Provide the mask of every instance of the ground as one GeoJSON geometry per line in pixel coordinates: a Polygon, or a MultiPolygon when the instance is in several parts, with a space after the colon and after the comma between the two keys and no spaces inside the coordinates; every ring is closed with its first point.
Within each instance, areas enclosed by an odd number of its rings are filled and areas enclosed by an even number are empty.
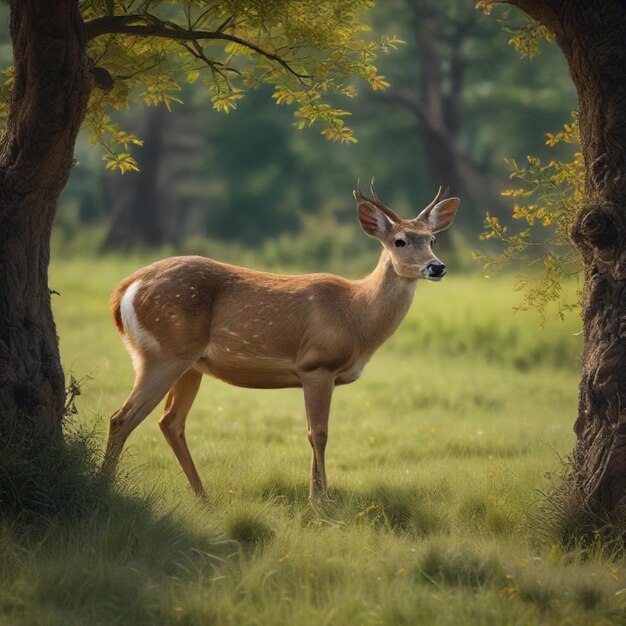
{"type": "MultiPolygon", "coordinates": [[[[574,442],[572,426],[576,410],[579,322],[574,314],[540,328],[536,314],[512,311],[519,298],[513,277],[486,280],[478,275],[451,275],[439,284],[419,284],[411,313],[394,337],[375,355],[359,381],[336,391],[331,414],[327,466],[333,502],[317,508],[306,501],[310,454],[300,390],[244,391],[205,377],[188,422],[188,441],[209,494],[208,503],[196,502],[157,425],[158,409],[133,433],[122,461],[121,494],[96,513],[74,522],[53,524],[44,536],[19,541],[8,527],[0,532],[0,624],[375,624],[626,624],[626,574],[622,561],[603,558],[600,550],[566,550],[556,541],[543,493],[550,488],[574,442]]],[[[83,381],[76,421],[95,430],[103,447],[107,418],[124,400],[132,384],[132,368],[105,307],[110,289],[140,264],[139,260],[60,260],[53,265],[51,285],[59,293],[55,305],[65,369],[83,381]]]]}

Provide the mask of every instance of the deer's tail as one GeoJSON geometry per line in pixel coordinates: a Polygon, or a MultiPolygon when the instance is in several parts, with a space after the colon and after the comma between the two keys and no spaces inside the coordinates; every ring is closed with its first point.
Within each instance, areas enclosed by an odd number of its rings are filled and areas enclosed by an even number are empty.
{"type": "Polygon", "coordinates": [[[112,292],[110,298],[110,309],[116,328],[121,335],[125,335],[125,330],[121,313],[121,301],[128,287],[137,279],[134,275],[123,280],[112,292]]]}

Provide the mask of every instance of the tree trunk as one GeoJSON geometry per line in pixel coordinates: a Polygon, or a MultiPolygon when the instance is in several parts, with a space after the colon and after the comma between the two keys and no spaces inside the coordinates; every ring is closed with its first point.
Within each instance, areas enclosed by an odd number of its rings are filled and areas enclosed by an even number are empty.
{"type": "Polygon", "coordinates": [[[104,250],[127,250],[137,247],[156,247],[172,240],[166,224],[166,200],[163,196],[168,190],[164,182],[165,151],[164,142],[165,133],[171,116],[164,106],[149,107],[144,114],[142,127],[137,133],[145,143],[140,152],[140,171],[121,176],[116,172],[109,174],[107,183],[113,211],[111,225],[103,246],[104,250]]]}
{"type": "Polygon", "coordinates": [[[72,163],[75,139],[84,116],[92,86],[83,34],[83,24],[76,0],[12,0],[10,25],[15,63],[15,76],[6,128],[0,140],[0,438],[22,424],[32,424],[34,433],[52,436],[59,435],[64,405],[64,378],[60,361],[56,331],[51,309],[48,272],[51,227],[56,208],[57,197],[67,181],[72,163]]]}
{"type": "Polygon", "coordinates": [[[419,114],[423,147],[427,167],[434,183],[449,188],[453,194],[461,196],[473,211],[484,213],[485,204],[491,210],[503,204],[492,180],[460,149],[461,112],[465,67],[461,53],[466,33],[472,22],[462,23],[458,26],[450,66],[444,74],[442,57],[438,49],[437,33],[440,29],[433,18],[422,15],[415,25],[420,61],[420,99],[419,114]]]}
{"type": "Polygon", "coordinates": [[[626,484],[626,39],[626,6],[620,0],[603,0],[602,9],[587,2],[572,3],[571,15],[564,19],[558,41],[565,53],[579,94],[581,133],[585,160],[587,209],[579,218],[573,232],[585,262],[585,279],[583,311],[584,341],[579,411],[575,429],[578,438],[575,458],[582,494],[592,508],[612,510],[624,496],[626,484]]]}
{"type": "MultiPolygon", "coordinates": [[[[465,40],[473,35],[472,27],[479,16],[471,7],[464,19],[459,16],[456,23],[444,24],[439,9],[419,1],[406,0],[406,4],[413,15],[413,29],[419,57],[419,94],[405,89],[393,87],[379,97],[385,100],[401,105],[415,116],[418,124],[425,162],[430,178],[435,186],[442,186],[452,194],[463,198],[464,209],[458,218],[470,227],[472,220],[467,217],[477,213],[484,215],[486,209],[495,213],[504,204],[494,179],[478,165],[460,147],[460,133],[462,125],[462,105],[466,63],[463,53],[465,40]],[[445,64],[442,49],[446,27],[453,29],[448,33],[449,63],[445,64]]],[[[438,236],[438,244],[447,256],[453,254],[450,235],[447,231],[438,236]]]]}
{"type": "Polygon", "coordinates": [[[585,164],[586,206],[572,227],[572,236],[583,257],[585,279],[583,299],[583,326],[584,342],[578,416],[575,426],[577,441],[574,457],[576,486],[583,501],[592,511],[612,511],[625,496],[626,480],[626,38],[626,6],[622,0],[604,0],[600,3],[581,0],[521,0],[514,2],[552,30],[567,59],[579,95],[581,137],[585,164]]]}
{"type": "Polygon", "coordinates": [[[166,244],[177,244],[187,233],[188,216],[194,206],[206,207],[206,194],[203,186],[206,176],[202,168],[206,150],[206,134],[193,110],[186,106],[184,114],[176,110],[171,112],[161,105],[157,107],[150,107],[143,113],[142,122],[134,132],[144,141],[143,147],[138,151],[139,171],[122,176],[115,172],[106,172],[105,187],[112,209],[111,224],[103,246],[104,250],[128,250],[139,247],[154,247],[166,244]]]}

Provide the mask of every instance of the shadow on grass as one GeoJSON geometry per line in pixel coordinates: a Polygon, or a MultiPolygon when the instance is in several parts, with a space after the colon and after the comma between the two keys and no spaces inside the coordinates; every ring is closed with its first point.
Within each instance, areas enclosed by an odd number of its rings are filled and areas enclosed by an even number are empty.
{"type": "Polygon", "coordinates": [[[436,491],[418,486],[404,486],[381,483],[374,483],[369,489],[356,491],[334,486],[330,491],[330,500],[319,503],[310,503],[308,499],[308,491],[304,485],[295,485],[279,477],[273,477],[261,488],[261,496],[277,505],[285,505],[294,511],[304,511],[303,522],[307,524],[321,520],[326,522],[355,523],[367,524],[384,530],[419,537],[446,532],[448,528],[448,515],[444,510],[441,499],[450,494],[443,488],[436,491]]]}
{"type": "Polygon", "coordinates": [[[462,494],[452,494],[446,480],[429,484],[397,484],[375,481],[358,489],[350,489],[340,486],[331,486],[329,502],[309,503],[306,485],[286,478],[277,473],[267,478],[255,496],[274,505],[287,507],[293,515],[299,515],[304,525],[321,523],[364,524],[383,530],[416,538],[447,534],[455,529],[496,537],[506,537],[522,527],[531,540],[538,545],[556,546],[565,553],[570,552],[580,555],[596,556],[613,561],[626,559],[626,504],[612,514],[592,512],[585,506],[576,490],[570,467],[566,462],[560,473],[549,475],[545,491],[538,491],[540,498],[525,512],[515,511],[507,500],[499,501],[484,490],[478,489],[462,494]]]}
{"type": "Polygon", "coordinates": [[[548,475],[548,485],[545,491],[541,491],[542,503],[530,517],[529,524],[534,535],[544,544],[560,546],[563,551],[574,553],[585,559],[592,557],[597,557],[611,561],[619,561],[626,558],[626,503],[622,502],[614,511],[593,511],[584,500],[578,486],[578,482],[571,460],[563,460],[560,471],[548,475]]]}
{"type": "Polygon", "coordinates": [[[209,585],[217,564],[234,552],[232,543],[218,539],[210,525],[211,514],[198,511],[199,503],[186,505],[189,510],[167,508],[164,512],[158,497],[141,495],[130,490],[128,477],[111,484],[100,478],[93,437],[89,433],[75,432],[53,445],[14,433],[0,443],[0,622],[34,624],[107,624],[124,623],[141,624],[172,623],[176,621],[177,598],[191,583],[196,588],[209,585]],[[187,516],[192,518],[193,526],[186,523],[187,516]]]}

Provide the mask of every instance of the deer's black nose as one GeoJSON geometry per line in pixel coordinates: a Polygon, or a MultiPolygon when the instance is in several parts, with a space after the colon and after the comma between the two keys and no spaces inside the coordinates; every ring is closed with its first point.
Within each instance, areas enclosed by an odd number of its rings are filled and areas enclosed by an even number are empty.
{"type": "Polygon", "coordinates": [[[432,278],[440,278],[444,276],[446,272],[446,266],[442,263],[438,261],[430,263],[426,266],[426,273],[427,277],[432,278]]]}

